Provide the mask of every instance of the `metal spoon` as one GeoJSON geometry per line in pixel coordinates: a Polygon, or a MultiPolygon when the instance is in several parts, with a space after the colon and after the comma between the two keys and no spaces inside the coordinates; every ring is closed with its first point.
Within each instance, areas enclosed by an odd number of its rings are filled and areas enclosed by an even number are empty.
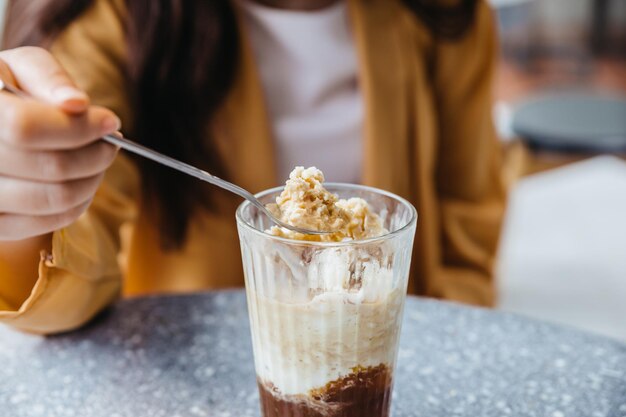
{"type": "MultiPolygon", "coordinates": [[[[294,226],[284,222],[274,216],[253,194],[239,186],[219,178],[203,170],[155,151],[128,139],[109,134],[102,137],[102,140],[126,150],[199,179],[217,186],[238,195],[253,204],[275,224],[279,226],[298,233],[314,235],[322,235],[332,233],[332,231],[319,231],[306,229],[294,226]]],[[[22,91],[0,80],[0,90],[25,98],[32,98],[22,91]]]]}

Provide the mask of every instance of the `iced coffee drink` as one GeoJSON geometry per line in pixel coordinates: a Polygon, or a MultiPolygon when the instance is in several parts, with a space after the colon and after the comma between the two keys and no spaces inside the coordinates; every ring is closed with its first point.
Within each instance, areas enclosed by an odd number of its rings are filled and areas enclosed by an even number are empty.
{"type": "Polygon", "coordinates": [[[409,203],[389,193],[365,187],[342,184],[323,184],[323,175],[318,169],[297,167],[292,173],[284,189],[270,190],[259,195],[274,214],[290,224],[309,229],[334,231],[325,235],[303,235],[274,226],[250,204],[240,205],[237,215],[242,251],[256,371],[264,417],[381,417],[389,415],[394,370],[416,218],[415,210],[409,203]]]}

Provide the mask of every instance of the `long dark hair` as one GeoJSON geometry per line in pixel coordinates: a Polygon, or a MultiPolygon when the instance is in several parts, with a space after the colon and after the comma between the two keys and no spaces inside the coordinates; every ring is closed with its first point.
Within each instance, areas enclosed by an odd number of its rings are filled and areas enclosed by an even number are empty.
{"type": "MultiPolygon", "coordinates": [[[[129,13],[127,25],[128,56],[127,79],[133,110],[133,132],[126,132],[134,139],[169,155],[202,167],[221,176],[227,177],[211,139],[207,136],[209,123],[231,88],[236,75],[239,40],[235,14],[230,0],[126,0],[129,13]]],[[[204,186],[195,180],[153,163],[138,158],[138,164],[142,177],[143,203],[151,208],[150,212],[160,229],[163,246],[167,248],[179,248],[185,240],[190,214],[200,206],[211,209],[211,199],[204,186]]],[[[46,46],[70,23],[84,12],[95,0],[10,0],[4,36],[3,49],[29,45],[46,46]]],[[[418,16],[435,36],[450,39],[461,36],[473,21],[476,0],[460,0],[455,7],[441,7],[438,0],[403,0],[404,4],[418,16]]]]}

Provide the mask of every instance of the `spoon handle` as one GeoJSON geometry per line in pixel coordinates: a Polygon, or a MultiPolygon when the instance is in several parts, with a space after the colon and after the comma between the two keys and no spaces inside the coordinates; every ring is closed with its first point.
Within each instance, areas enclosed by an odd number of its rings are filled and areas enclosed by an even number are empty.
{"type": "Polygon", "coordinates": [[[101,138],[109,143],[136,154],[204,181],[212,184],[236,194],[252,203],[264,213],[274,223],[282,227],[304,234],[317,234],[321,235],[329,233],[328,231],[315,231],[293,226],[288,224],[273,216],[261,202],[251,193],[243,188],[222,179],[198,168],[155,151],[131,140],[113,135],[105,135],[101,138]]]}
{"type": "Polygon", "coordinates": [[[234,184],[224,180],[196,167],[168,156],[160,153],[128,139],[109,134],[102,137],[103,140],[118,147],[184,173],[232,192],[254,203],[256,199],[250,192],[234,184]]]}

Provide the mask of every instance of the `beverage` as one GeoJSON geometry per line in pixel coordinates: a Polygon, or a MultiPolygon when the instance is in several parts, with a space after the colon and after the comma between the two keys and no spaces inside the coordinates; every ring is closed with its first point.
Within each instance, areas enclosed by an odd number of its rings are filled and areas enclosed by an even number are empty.
{"type": "MultiPolygon", "coordinates": [[[[389,417],[393,378],[416,219],[416,212],[410,204],[388,193],[365,187],[335,184],[326,188],[342,197],[362,197],[373,212],[364,212],[364,220],[356,233],[367,234],[364,225],[370,225],[374,233],[361,240],[351,240],[352,232],[323,237],[321,242],[298,240],[284,230],[265,233],[271,225],[254,207],[244,202],[237,215],[242,250],[256,371],[264,417],[389,417]]],[[[273,202],[280,190],[269,190],[262,195],[263,202],[273,202]]],[[[354,225],[353,218],[347,218],[346,225],[354,225]]],[[[312,212],[319,213],[319,206],[312,212]]]]}

